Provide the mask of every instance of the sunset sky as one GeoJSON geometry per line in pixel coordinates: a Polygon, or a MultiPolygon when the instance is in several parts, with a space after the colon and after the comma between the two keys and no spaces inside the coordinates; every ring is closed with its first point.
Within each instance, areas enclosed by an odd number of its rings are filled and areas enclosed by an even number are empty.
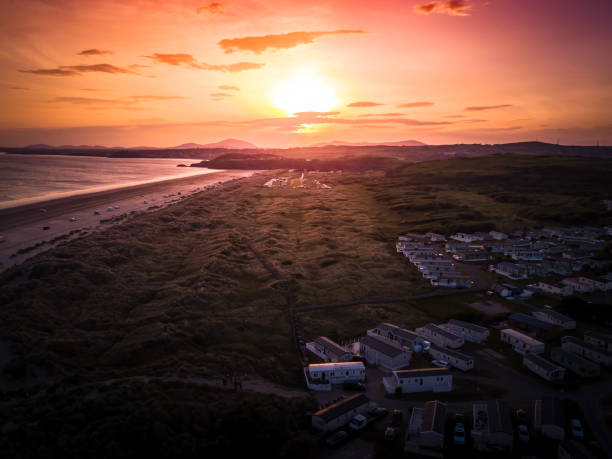
{"type": "Polygon", "coordinates": [[[612,144],[612,2],[608,0],[482,0],[426,1],[398,0],[258,1],[149,1],[5,0],[0,3],[0,145],[17,146],[40,143],[138,146],[172,146],[187,142],[210,143],[232,136],[263,147],[304,146],[328,140],[363,141],[392,141],[415,139],[430,144],[463,143],[492,143],[533,140],[571,144],[612,144]]]}

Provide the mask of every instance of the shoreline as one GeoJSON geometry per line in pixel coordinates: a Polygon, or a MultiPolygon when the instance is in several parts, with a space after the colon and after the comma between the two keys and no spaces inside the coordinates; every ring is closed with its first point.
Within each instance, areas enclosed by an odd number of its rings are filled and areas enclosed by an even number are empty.
{"type": "Polygon", "coordinates": [[[106,190],[80,194],[7,208],[0,209],[0,234],[6,239],[0,243],[0,272],[73,237],[79,237],[124,221],[135,213],[148,212],[160,209],[198,193],[232,180],[251,176],[258,171],[215,170],[211,172],[106,190]]]}

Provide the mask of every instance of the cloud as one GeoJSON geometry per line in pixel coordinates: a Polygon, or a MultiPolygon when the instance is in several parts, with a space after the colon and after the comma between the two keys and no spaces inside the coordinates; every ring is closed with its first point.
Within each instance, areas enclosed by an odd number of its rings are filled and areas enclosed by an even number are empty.
{"type": "Polygon", "coordinates": [[[326,35],[355,34],[362,34],[366,32],[359,30],[337,30],[334,31],[296,32],[281,34],[274,34],[262,36],[252,36],[228,39],[221,40],[217,43],[227,54],[239,51],[249,51],[258,54],[269,49],[275,50],[288,49],[304,44],[309,44],[314,43],[316,39],[326,35]]]}
{"type": "Polygon", "coordinates": [[[466,116],[464,115],[447,115],[443,117],[447,118],[463,118],[466,116]]]}
{"type": "Polygon", "coordinates": [[[467,4],[465,0],[451,0],[449,1],[433,1],[423,4],[414,6],[414,11],[417,13],[427,15],[434,13],[442,14],[446,14],[454,16],[468,16],[472,6],[467,4]]]}
{"type": "Polygon", "coordinates": [[[142,101],[150,101],[171,100],[175,100],[186,99],[186,97],[178,96],[173,96],[151,95],[137,95],[135,96],[130,96],[130,98],[135,100],[142,101]]]}
{"type": "Polygon", "coordinates": [[[144,56],[155,61],[159,63],[164,63],[169,65],[178,66],[184,65],[189,66],[195,68],[201,68],[200,64],[197,61],[191,54],[178,53],[170,54],[166,54],[154,53],[154,55],[144,56]]]}
{"type": "Polygon", "coordinates": [[[90,108],[100,109],[104,108],[117,107],[134,110],[143,110],[147,108],[140,104],[144,102],[174,100],[185,99],[185,97],[177,96],[151,95],[134,95],[126,98],[118,99],[92,98],[88,97],[74,97],[70,96],[56,97],[47,101],[49,103],[70,104],[83,106],[87,106],[90,108]]]}
{"type": "Polygon", "coordinates": [[[80,97],[56,97],[47,101],[47,102],[52,103],[65,103],[79,105],[92,105],[117,106],[129,106],[133,105],[138,104],[137,100],[108,99],[80,97]]]}
{"type": "Polygon", "coordinates": [[[496,109],[511,107],[513,106],[510,104],[499,104],[501,105],[483,106],[472,106],[464,108],[464,111],[480,111],[496,109]]]}
{"type": "Polygon", "coordinates": [[[219,14],[223,12],[223,8],[221,3],[217,2],[214,2],[207,5],[199,7],[195,10],[197,14],[200,14],[205,13],[213,15],[215,14],[219,14]]]}
{"type": "Polygon", "coordinates": [[[362,114],[358,116],[360,117],[391,117],[402,116],[405,114],[401,113],[393,112],[395,113],[378,113],[362,114]]]}
{"type": "Polygon", "coordinates": [[[90,49],[86,49],[76,54],[78,55],[87,56],[85,57],[92,56],[105,55],[109,55],[116,54],[112,51],[108,50],[90,49]]]}
{"type": "Polygon", "coordinates": [[[27,91],[31,89],[27,87],[15,86],[10,86],[9,89],[19,91],[27,91]]]}
{"type": "Polygon", "coordinates": [[[45,76],[73,76],[80,75],[80,73],[72,70],[65,70],[61,68],[54,69],[43,69],[23,70],[19,70],[19,72],[45,76]]]}
{"type": "Polygon", "coordinates": [[[419,102],[413,102],[401,104],[398,105],[398,107],[403,108],[408,108],[425,107],[434,105],[434,102],[421,101],[419,102]]]}
{"type": "Polygon", "coordinates": [[[232,97],[232,94],[220,92],[215,92],[217,93],[211,93],[210,96],[213,97],[221,98],[228,97],[232,97]]]}
{"type": "Polygon", "coordinates": [[[230,64],[212,65],[203,63],[202,65],[204,70],[210,70],[228,72],[234,73],[249,70],[261,68],[265,65],[260,63],[242,62],[230,64]]]}
{"type": "Polygon", "coordinates": [[[248,70],[261,68],[264,64],[247,62],[241,62],[230,64],[219,64],[215,65],[199,62],[190,54],[181,53],[167,54],[154,53],[154,55],[144,56],[159,63],[163,63],[174,66],[185,66],[202,70],[229,72],[233,73],[248,70]]]}
{"type": "Polygon", "coordinates": [[[361,101],[357,102],[354,102],[350,104],[347,105],[347,107],[370,107],[383,105],[382,103],[378,103],[369,101],[361,101]]]}
{"type": "Polygon", "coordinates": [[[239,91],[240,89],[239,87],[230,85],[221,85],[217,87],[222,90],[228,90],[239,91]]]}
{"type": "Polygon", "coordinates": [[[83,65],[61,66],[54,69],[44,69],[22,70],[18,72],[47,76],[75,76],[83,74],[81,73],[97,72],[115,74],[137,74],[136,72],[109,64],[95,64],[91,65],[83,65]]]}

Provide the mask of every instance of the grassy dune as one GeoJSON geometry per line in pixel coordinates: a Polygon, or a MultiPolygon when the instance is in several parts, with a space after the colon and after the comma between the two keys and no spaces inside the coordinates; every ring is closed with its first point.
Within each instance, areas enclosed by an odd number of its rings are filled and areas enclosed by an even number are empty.
{"type": "MultiPolygon", "coordinates": [[[[414,268],[394,250],[397,235],[407,231],[505,230],[539,224],[600,224],[612,222],[599,201],[612,195],[607,172],[612,169],[612,161],[601,160],[595,168],[588,159],[571,158],[502,156],[411,164],[383,173],[346,173],[317,177],[333,186],[331,190],[262,188],[262,184],[275,174],[268,172],[199,194],[164,210],[136,216],[126,223],[58,247],[2,274],[0,298],[1,337],[11,342],[15,358],[7,365],[11,375],[22,376],[30,369],[44,367],[55,380],[77,373],[81,379],[98,380],[106,377],[175,373],[216,376],[234,372],[253,374],[284,384],[301,385],[299,361],[290,324],[289,307],[330,303],[364,298],[409,296],[431,290],[414,268]]],[[[463,298],[445,300],[442,315],[396,304],[352,307],[299,315],[307,336],[327,334],[338,339],[349,338],[381,319],[419,326],[424,320],[443,319],[462,311],[463,298]]]]}

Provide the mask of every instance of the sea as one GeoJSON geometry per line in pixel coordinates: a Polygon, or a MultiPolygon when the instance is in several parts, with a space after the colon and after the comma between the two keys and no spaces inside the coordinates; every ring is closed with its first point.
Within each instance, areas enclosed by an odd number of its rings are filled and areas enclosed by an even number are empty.
{"type": "Polygon", "coordinates": [[[53,155],[8,154],[0,152],[0,209],[69,196],[92,192],[102,191],[170,179],[215,172],[211,169],[199,168],[177,167],[178,163],[188,165],[200,161],[191,159],[145,158],[117,158],[53,155]]]}

